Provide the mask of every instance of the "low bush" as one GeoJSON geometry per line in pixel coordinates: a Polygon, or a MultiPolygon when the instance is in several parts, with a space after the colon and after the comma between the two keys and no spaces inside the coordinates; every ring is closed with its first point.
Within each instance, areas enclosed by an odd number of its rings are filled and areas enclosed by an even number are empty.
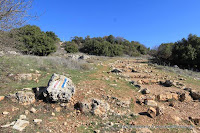
{"type": "Polygon", "coordinates": [[[55,44],[57,40],[58,40],[56,34],[52,32],[42,32],[40,28],[36,26],[27,25],[25,26],[14,30],[16,30],[17,31],[15,35],[15,37],[18,42],[16,47],[23,53],[26,54],[30,54],[42,56],[46,56],[56,51],[56,46],[55,44]]]}
{"type": "Polygon", "coordinates": [[[73,42],[66,42],[65,45],[65,49],[67,52],[68,53],[75,53],[79,51],[78,48],[78,46],[73,42]]]}

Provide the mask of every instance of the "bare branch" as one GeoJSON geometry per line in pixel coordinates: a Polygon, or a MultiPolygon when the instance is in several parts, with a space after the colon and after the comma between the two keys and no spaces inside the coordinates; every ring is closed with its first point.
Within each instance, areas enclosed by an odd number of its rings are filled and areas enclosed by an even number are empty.
{"type": "Polygon", "coordinates": [[[28,14],[28,10],[31,8],[33,0],[0,0],[0,30],[9,30],[15,28],[16,28],[23,25],[26,21],[27,20],[34,16],[32,16],[28,14]]]}

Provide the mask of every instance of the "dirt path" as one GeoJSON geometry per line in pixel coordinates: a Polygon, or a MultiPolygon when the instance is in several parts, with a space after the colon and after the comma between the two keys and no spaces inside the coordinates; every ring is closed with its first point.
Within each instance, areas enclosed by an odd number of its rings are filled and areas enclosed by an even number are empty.
{"type": "MultiPolygon", "coordinates": [[[[11,122],[17,118],[26,111],[33,107],[37,109],[37,113],[35,114],[31,113],[27,115],[29,121],[31,121],[35,118],[40,118],[43,120],[41,124],[32,124],[23,132],[28,132],[37,131],[41,133],[44,132],[91,132],[97,131],[106,132],[124,132],[139,131],[142,129],[135,129],[127,128],[129,129],[117,128],[121,125],[133,126],[162,126],[177,125],[188,126],[192,125],[195,127],[195,131],[200,132],[198,122],[196,126],[188,117],[196,118],[200,118],[200,102],[192,99],[188,91],[182,89],[186,87],[191,86],[183,76],[163,72],[157,69],[152,65],[148,65],[147,60],[123,59],[110,59],[101,63],[96,66],[97,69],[95,73],[87,74],[87,80],[82,80],[76,84],[76,92],[72,100],[67,105],[63,107],[59,104],[53,104],[45,103],[42,101],[38,101],[32,105],[26,106],[19,105],[8,100],[0,101],[1,108],[0,112],[7,111],[11,113],[7,115],[0,114],[0,125],[2,125],[11,122]],[[106,117],[98,117],[90,114],[82,113],[78,110],[74,110],[74,105],[79,102],[88,101],[92,99],[98,99],[104,101],[110,105],[110,110],[106,117]],[[143,100],[152,100],[156,102],[158,107],[162,107],[163,111],[162,114],[152,118],[147,115],[147,111],[151,106],[145,104],[143,100]],[[160,84],[160,81],[165,81],[167,80],[176,80],[173,82],[178,82],[180,86],[176,86],[166,87],[160,84]],[[172,94],[177,95],[177,99],[168,99],[164,101],[159,100],[158,97],[163,94],[170,95],[172,94]],[[148,88],[150,93],[146,94],[143,94],[137,90],[148,88]],[[179,98],[182,93],[187,97],[181,102],[179,98]],[[121,71],[117,73],[110,72],[114,69],[117,69],[121,71]],[[57,111],[59,107],[61,111],[57,111]],[[51,114],[55,112],[55,116],[51,114]]],[[[192,132],[188,129],[167,128],[163,129],[151,129],[152,132],[192,132]]],[[[0,132],[12,132],[12,128],[0,128],[0,132]]]]}

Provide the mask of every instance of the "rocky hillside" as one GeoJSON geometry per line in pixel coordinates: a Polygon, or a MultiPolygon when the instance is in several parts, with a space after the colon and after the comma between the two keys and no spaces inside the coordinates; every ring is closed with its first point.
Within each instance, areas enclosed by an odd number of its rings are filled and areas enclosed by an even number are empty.
{"type": "Polygon", "coordinates": [[[190,75],[182,73],[178,74],[172,71],[150,63],[146,58],[133,58],[117,57],[113,58],[79,55],[67,55],[60,57],[52,56],[46,57],[42,57],[15,55],[4,55],[0,57],[0,112],[0,132],[4,133],[11,132],[29,132],[45,133],[50,132],[54,133],[69,132],[93,132],[97,133],[124,132],[152,133],[175,132],[193,133],[200,132],[200,80],[190,75]]]}

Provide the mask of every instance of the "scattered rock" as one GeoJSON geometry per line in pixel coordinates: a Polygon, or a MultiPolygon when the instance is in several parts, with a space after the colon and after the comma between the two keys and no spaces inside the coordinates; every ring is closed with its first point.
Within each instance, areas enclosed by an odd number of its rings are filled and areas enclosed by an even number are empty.
{"type": "Polygon", "coordinates": [[[188,93],[183,93],[179,95],[179,101],[184,102],[188,102],[192,101],[192,99],[189,95],[188,93]]]}
{"type": "Polygon", "coordinates": [[[177,116],[172,116],[172,117],[176,122],[180,122],[181,120],[182,119],[177,116]]]}
{"type": "Polygon", "coordinates": [[[121,73],[123,72],[119,69],[115,69],[117,68],[114,69],[110,72],[115,73],[121,73]]]}
{"type": "Polygon", "coordinates": [[[44,92],[44,97],[46,97],[48,101],[59,102],[69,102],[69,101],[74,94],[75,92],[75,87],[71,79],[68,78],[62,75],[59,75],[54,73],[49,81],[48,86],[45,93],[44,92]]]}
{"type": "Polygon", "coordinates": [[[100,130],[95,130],[94,133],[100,133],[100,130]]]}
{"type": "Polygon", "coordinates": [[[170,102],[169,105],[169,106],[174,107],[175,106],[174,102],[170,102]]]}
{"type": "Polygon", "coordinates": [[[55,116],[55,113],[53,111],[51,115],[54,116],[55,116]]]}
{"type": "Polygon", "coordinates": [[[5,125],[0,126],[3,128],[6,128],[14,125],[16,121],[11,122],[13,123],[9,123],[5,125]]]}
{"type": "Polygon", "coordinates": [[[157,99],[160,101],[166,101],[174,99],[174,100],[178,100],[179,98],[178,94],[174,93],[168,93],[164,94],[161,94],[157,95],[157,99]]]}
{"type": "Polygon", "coordinates": [[[147,110],[148,115],[152,118],[155,118],[156,116],[156,112],[157,112],[155,108],[151,107],[147,110]]]}
{"type": "Polygon", "coordinates": [[[184,88],[184,90],[189,92],[193,89],[190,88],[184,88]]]}
{"type": "Polygon", "coordinates": [[[79,102],[74,105],[74,107],[76,110],[80,110],[81,113],[86,113],[91,112],[93,115],[102,116],[106,115],[110,108],[109,104],[101,100],[95,99],[94,99],[90,102],[79,102]]]}
{"type": "Polygon", "coordinates": [[[121,101],[119,99],[117,103],[116,101],[116,105],[118,105],[118,106],[126,108],[129,107],[130,103],[130,101],[129,100],[125,101],[121,101]]]}
{"type": "Polygon", "coordinates": [[[0,101],[4,100],[5,96],[0,96],[0,101]]]}
{"type": "Polygon", "coordinates": [[[81,113],[86,113],[90,111],[91,109],[91,104],[90,106],[88,102],[77,102],[74,106],[74,107],[76,110],[80,110],[81,113]]]}
{"type": "Polygon", "coordinates": [[[160,81],[160,84],[166,87],[170,87],[174,85],[172,84],[174,84],[172,80],[167,80],[164,82],[160,81]]]}
{"type": "Polygon", "coordinates": [[[200,117],[196,118],[198,117],[189,117],[189,121],[190,119],[195,125],[199,125],[200,123],[200,117]]]}
{"type": "Polygon", "coordinates": [[[63,125],[66,126],[67,124],[67,122],[64,122],[63,125]]]}
{"type": "Polygon", "coordinates": [[[23,105],[28,105],[34,103],[36,99],[35,98],[35,94],[32,92],[19,91],[16,93],[16,97],[19,103],[23,105]]]}
{"type": "Polygon", "coordinates": [[[34,119],[33,122],[37,124],[40,124],[42,121],[42,119],[34,119]]]}
{"type": "Polygon", "coordinates": [[[193,99],[194,100],[200,100],[200,91],[192,90],[190,91],[190,95],[193,99]]]}
{"type": "Polygon", "coordinates": [[[26,91],[32,91],[32,88],[24,88],[21,90],[26,91]]]}
{"type": "Polygon", "coordinates": [[[80,59],[85,60],[90,58],[90,56],[86,55],[82,55],[77,59],[80,59]]]}
{"type": "Polygon", "coordinates": [[[29,125],[29,121],[23,120],[18,119],[14,125],[13,128],[14,129],[21,131],[22,131],[29,125]]]}
{"type": "Polygon", "coordinates": [[[60,107],[56,107],[55,110],[57,112],[59,112],[63,109],[60,107]]]}
{"type": "Polygon", "coordinates": [[[20,115],[19,119],[21,120],[25,120],[26,119],[26,115],[20,115]]]}
{"type": "Polygon", "coordinates": [[[91,110],[92,114],[100,116],[103,116],[104,115],[109,111],[110,107],[108,103],[106,103],[103,101],[97,99],[93,99],[92,102],[91,107],[93,108],[91,110]]]}
{"type": "Polygon", "coordinates": [[[35,114],[37,111],[36,109],[32,107],[30,111],[30,112],[35,114]]]}
{"type": "Polygon", "coordinates": [[[4,115],[8,115],[10,113],[6,111],[5,111],[1,113],[4,115]]]}
{"type": "Polygon", "coordinates": [[[110,86],[115,87],[118,85],[116,84],[110,84],[110,86]]]}
{"type": "Polygon", "coordinates": [[[28,112],[30,111],[26,110],[24,111],[25,115],[28,115],[30,113],[28,112]]]}
{"type": "MultiPolygon", "coordinates": [[[[140,84],[144,84],[148,85],[153,84],[157,84],[159,82],[156,80],[150,79],[152,80],[146,79],[141,79],[143,80],[138,80],[137,83],[140,84]]],[[[145,77],[145,76],[144,75],[144,77],[145,77]]]]}
{"type": "Polygon", "coordinates": [[[153,106],[156,107],[157,106],[157,102],[153,100],[145,100],[145,104],[149,106],[153,106]]]}
{"type": "Polygon", "coordinates": [[[131,72],[136,73],[137,71],[133,69],[132,68],[131,72]]]}
{"type": "Polygon", "coordinates": [[[159,115],[163,115],[164,114],[164,110],[166,108],[163,106],[160,106],[156,107],[156,115],[158,116],[159,115]]]}
{"type": "Polygon", "coordinates": [[[146,88],[142,89],[139,91],[143,94],[150,94],[150,90],[146,88]]]}
{"type": "Polygon", "coordinates": [[[135,87],[140,89],[141,87],[141,85],[136,85],[138,84],[134,85],[135,87]]]}
{"type": "Polygon", "coordinates": [[[18,81],[26,80],[29,81],[38,79],[41,75],[41,74],[28,73],[24,73],[22,74],[18,74],[14,76],[14,79],[18,81]]]}

